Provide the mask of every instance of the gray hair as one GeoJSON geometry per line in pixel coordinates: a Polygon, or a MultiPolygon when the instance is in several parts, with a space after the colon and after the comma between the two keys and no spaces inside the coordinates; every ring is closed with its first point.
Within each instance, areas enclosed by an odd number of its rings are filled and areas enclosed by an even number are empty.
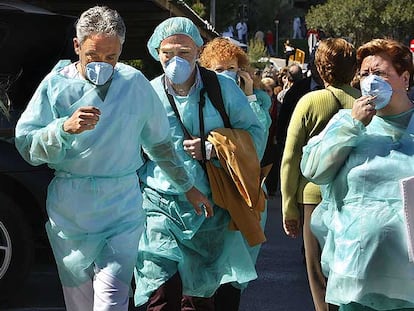
{"type": "Polygon", "coordinates": [[[96,34],[105,34],[111,36],[118,36],[122,45],[125,40],[126,27],[123,20],[117,11],[109,8],[105,6],[95,6],[82,13],[76,24],[76,35],[80,43],[90,36],[96,34]]]}

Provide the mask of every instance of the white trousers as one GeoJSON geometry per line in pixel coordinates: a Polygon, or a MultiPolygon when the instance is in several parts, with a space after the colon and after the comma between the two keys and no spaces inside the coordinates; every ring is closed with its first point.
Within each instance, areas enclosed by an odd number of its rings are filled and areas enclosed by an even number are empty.
{"type": "Polygon", "coordinates": [[[95,273],[93,281],[89,281],[77,287],[71,287],[63,286],[63,292],[67,311],[128,311],[129,293],[129,286],[104,270],[103,268],[95,273]]]}

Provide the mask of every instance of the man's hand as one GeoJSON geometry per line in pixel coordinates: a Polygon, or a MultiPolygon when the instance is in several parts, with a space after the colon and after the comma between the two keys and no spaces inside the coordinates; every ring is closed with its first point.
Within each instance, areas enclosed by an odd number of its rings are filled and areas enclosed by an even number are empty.
{"type": "Polygon", "coordinates": [[[193,187],[190,190],[185,193],[186,197],[188,200],[193,206],[197,215],[202,215],[203,211],[207,218],[213,216],[214,214],[211,202],[208,199],[205,195],[200,192],[197,188],[193,187]]]}
{"type": "MultiPolygon", "coordinates": [[[[193,137],[193,139],[185,140],[183,141],[183,145],[184,149],[192,158],[197,160],[199,161],[203,160],[201,146],[201,138],[199,138],[193,137]]],[[[207,153],[206,156],[207,160],[217,157],[216,152],[214,147],[212,147],[209,155],[207,150],[206,149],[207,153]]],[[[207,141],[206,144],[210,144],[207,141]]]]}
{"type": "Polygon", "coordinates": [[[193,139],[188,139],[183,141],[184,150],[193,158],[197,160],[202,160],[201,145],[201,138],[195,138],[193,139]]]}
{"type": "Polygon", "coordinates": [[[99,117],[101,113],[99,109],[95,107],[91,106],[87,106],[85,107],[81,107],[76,110],[69,119],[66,120],[63,125],[63,130],[71,134],[77,134],[81,133],[85,131],[94,129],[99,120],[99,117]]]}

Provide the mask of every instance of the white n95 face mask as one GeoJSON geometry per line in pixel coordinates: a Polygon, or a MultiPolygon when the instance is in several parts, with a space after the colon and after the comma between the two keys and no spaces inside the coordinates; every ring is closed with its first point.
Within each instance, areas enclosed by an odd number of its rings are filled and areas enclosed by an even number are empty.
{"type": "Polygon", "coordinates": [[[373,102],[376,110],[382,109],[387,106],[390,101],[393,92],[392,87],[388,82],[378,75],[370,74],[369,76],[361,80],[360,85],[362,95],[367,95],[374,96],[373,102]]]}
{"type": "Polygon", "coordinates": [[[114,70],[113,66],[111,64],[104,62],[91,62],[86,65],[86,70],[85,74],[88,80],[94,84],[97,85],[103,85],[110,80],[113,74],[114,70]]]}
{"type": "Polygon", "coordinates": [[[165,64],[164,70],[165,74],[170,81],[175,84],[181,84],[188,80],[190,76],[192,71],[191,64],[186,60],[178,56],[175,56],[167,62],[165,64]]]}

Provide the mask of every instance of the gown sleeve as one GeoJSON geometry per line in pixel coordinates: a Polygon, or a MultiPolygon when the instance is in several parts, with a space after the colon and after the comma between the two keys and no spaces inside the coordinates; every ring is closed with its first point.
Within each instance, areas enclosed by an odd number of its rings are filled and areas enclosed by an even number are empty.
{"type": "Polygon", "coordinates": [[[186,192],[194,185],[194,178],[185,170],[184,162],[177,152],[172,141],[170,131],[170,126],[165,109],[158,96],[150,84],[149,85],[152,100],[151,111],[148,112],[149,119],[143,129],[142,135],[143,143],[143,149],[150,159],[158,164],[159,167],[165,172],[170,183],[172,183],[179,191],[186,192]]]}
{"type": "Polygon", "coordinates": [[[64,131],[62,126],[68,117],[58,117],[52,108],[48,92],[48,79],[46,78],[38,87],[34,95],[28,104],[26,109],[22,114],[16,125],[15,142],[16,147],[24,159],[29,163],[35,166],[47,163],[59,163],[65,158],[66,152],[70,147],[74,139],[72,135],[64,131]]]}
{"type": "Polygon", "coordinates": [[[349,110],[340,110],[329,122],[323,131],[318,135],[311,138],[303,149],[303,154],[300,165],[302,173],[307,179],[316,184],[322,185],[332,182],[340,168],[342,167],[352,149],[357,145],[365,131],[365,127],[362,122],[353,119],[349,110]]]}
{"type": "Polygon", "coordinates": [[[266,132],[267,134],[272,121],[269,110],[270,110],[271,104],[271,99],[269,95],[263,91],[261,90],[255,89],[253,93],[257,96],[255,101],[249,101],[249,104],[252,109],[263,126],[265,130],[265,134],[266,132]]]}

